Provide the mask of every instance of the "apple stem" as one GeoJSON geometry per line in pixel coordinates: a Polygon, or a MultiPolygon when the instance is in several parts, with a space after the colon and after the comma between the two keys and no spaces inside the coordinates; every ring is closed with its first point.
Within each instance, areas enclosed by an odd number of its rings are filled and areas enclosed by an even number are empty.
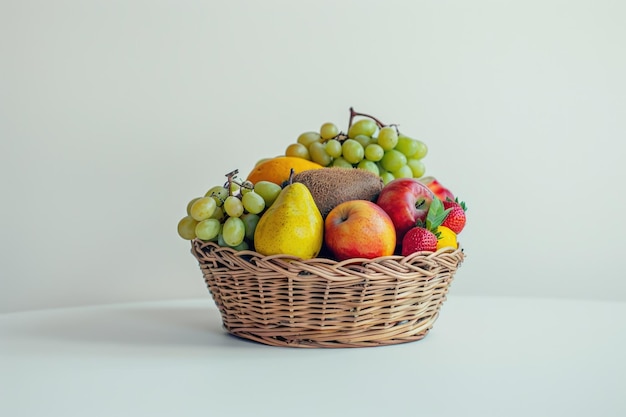
{"type": "Polygon", "coordinates": [[[357,112],[352,108],[354,107],[350,107],[350,115],[348,127],[352,126],[352,125],[354,118],[358,116],[365,117],[372,119],[378,126],[380,128],[384,127],[387,125],[383,123],[380,120],[375,117],[368,114],[357,112]]]}

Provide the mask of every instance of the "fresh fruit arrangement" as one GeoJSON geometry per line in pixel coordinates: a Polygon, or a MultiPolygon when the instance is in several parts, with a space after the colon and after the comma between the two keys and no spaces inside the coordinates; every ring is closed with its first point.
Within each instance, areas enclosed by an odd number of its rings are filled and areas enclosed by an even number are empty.
{"type": "Polygon", "coordinates": [[[426,143],[401,133],[397,125],[385,125],[373,116],[356,112],[351,107],[347,133],[342,132],[335,123],[323,123],[318,131],[300,133],[295,143],[288,144],[283,155],[259,160],[246,177],[240,177],[238,169],[228,173],[224,184],[211,187],[205,194],[189,200],[186,215],[178,222],[178,235],[184,239],[208,241],[237,250],[252,250],[263,255],[290,255],[303,259],[321,257],[339,261],[356,258],[372,259],[385,256],[398,255],[407,256],[416,252],[435,252],[444,248],[458,249],[458,237],[466,225],[466,205],[432,176],[425,176],[426,169],[423,160],[427,153],[426,143]]]}
{"type": "Polygon", "coordinates": [[[457,240],[466,223],[466,205],[433,176],[425,176],[424,158],[427,152],[426,144],[401,133],[396,125],[385,125],[374,117],[351,110],[346,134],[333,123],[323,123],[318,131],[302,133],[281,155],[260,160],[245,176],[236,170],[226,174],[226,181],[188,202],[186,215],[178,222],[178,235],[191,241],[191,252],[198,261],[205,282],[222,318],[223,327],[233,335],[274,346],[297,347],[368,347],[410,342],[422,339],[433,327],[454,276],[465,255],[457,240]]]}

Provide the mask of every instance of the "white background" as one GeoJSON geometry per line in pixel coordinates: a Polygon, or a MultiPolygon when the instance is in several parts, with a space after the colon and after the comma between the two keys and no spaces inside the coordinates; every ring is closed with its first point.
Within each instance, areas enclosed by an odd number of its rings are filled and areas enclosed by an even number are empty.
{"type": "Polygon", "coordinates": [[[154,1],[0,0],[0,177],[2,182],[0,224],[0,312],[102,303],[209,296],[188,243],[177,236],[176,227],[188,200],[223,182],[225,173],[236,168],[247,173],[259,158],[277,155],[301,133],[331,120],[346,128],[349,107],[375,115],[428,143],[427,173],[437,177],[468,203],[469,224],[460,238],[468,256],[450,289],[458,294],[557,297],[626,300],[626,286],[622,265],[626,226],[623,191],[626,120],[626,3],[619,0],[575,1],[329,1],[154,1]]]}

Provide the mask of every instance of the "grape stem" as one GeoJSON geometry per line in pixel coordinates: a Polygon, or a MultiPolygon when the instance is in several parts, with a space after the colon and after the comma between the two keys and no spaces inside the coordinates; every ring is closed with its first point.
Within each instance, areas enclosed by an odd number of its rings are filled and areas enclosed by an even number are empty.
{"type": "Polygon", "coordinates": [[[225,175],[227,178],[227,187],[229,196],[232,195],[232,184],[236,175],[239,172],[238,169],[236,169],[230,172],[225,175]]]}
{"type": "Polygon", "coordinates": [[[378,119],[375,117],[368,114],[357,112],[352,108],[354,107],[350,107],[350,115],[348,127],[352,126],[353,121],[355,117],[361,116],[362,117],[366,117],[372,119],[378,126],[380,128],[387,126],[387,125],[383,123],[378,119]]]}

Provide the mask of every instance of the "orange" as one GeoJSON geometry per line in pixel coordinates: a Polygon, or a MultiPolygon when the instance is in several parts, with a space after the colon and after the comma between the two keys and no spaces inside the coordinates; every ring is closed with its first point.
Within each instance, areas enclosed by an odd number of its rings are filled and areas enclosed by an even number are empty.
{"type": "Polygon", "coordinates": [[[324,167],[312,161],[297,157],[280,156],[259,162],[253,169],[247,177],[247,180],[255,184],[260,181],[269,181],[282,186],[283,183],[289,179],[291,169],[293,168],[295,173],[313,169],[319,169],[324,167]]]}

